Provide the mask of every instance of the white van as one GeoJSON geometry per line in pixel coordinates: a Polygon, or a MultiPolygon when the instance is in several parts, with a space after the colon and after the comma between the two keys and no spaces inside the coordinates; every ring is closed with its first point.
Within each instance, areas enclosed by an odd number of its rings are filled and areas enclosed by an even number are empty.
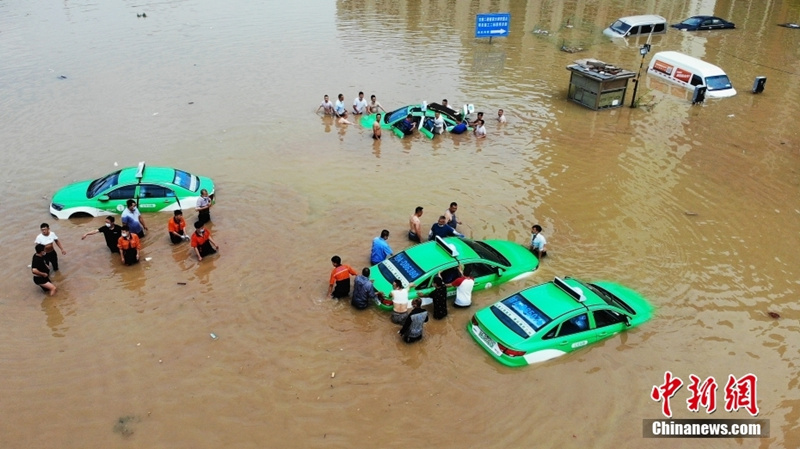
{"type": "Polygon", "coordinates": [[[713,98],[718,98],[734,96],[736,92],[724,71],[716,66],[696,58],[674,51],[664,51],[655,54],[649,64],[648,73],[656,77],[682,86],[692,91],[698,86],[705,86],[707,90],[706,95],[713,98]]]}
{"type": "Polygon", "coordinates": [[[617,20],[602,32],[603,34],[612,38],[633,37],[653,34],[653,35],[666,33],[667,27],[667,22],[665,18],[657,15],[640,15],[636,16],[623,17],[617,20]]]}

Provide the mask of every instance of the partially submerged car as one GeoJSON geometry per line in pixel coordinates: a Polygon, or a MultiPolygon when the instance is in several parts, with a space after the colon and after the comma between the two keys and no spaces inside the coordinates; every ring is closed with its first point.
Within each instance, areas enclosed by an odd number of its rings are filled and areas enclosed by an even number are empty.
{"type": "Polygon", "coordinates": [[[612,282],[584,282],[568,277],[564,279],[556,277],[551,281],[525,289],[477,312],[466,327],[473,339],[496,360],[508,366],[523,366],[552,359],[605,339],[642,324],[652,318],[654,309],[641,295],[626,287],[612,282]]]}
{"type": "MultiPolygon", "coordinates": [[[[474,290],[487,289],[505,282],[521,280],[530,276],[538,267],[538,259],[526,248],[518,243],[502,240],[487,240],[483,241],[455,237],[437,238],[433,241],[419,244],[397,254],[371,268],[370,277],[376,290],[385,294],[385,299],[377,304],[382,310],[392,310],[392,301],[390,295],[393,280],[399,279],[404,287],[414,282],[414,287],[409,290],[409,299],[423,298],[423,306],[432,303],[429,297],[435,287],[432,279],[440,273],[445,283],[451,283],[458,275],[458,264],[463,264],[464,274],[475,279],[474,290]]],[[[455,296],[455,287],[449,287],[448,296],[455,296]]]]}
{"type": "Polygon", "coordinates": [[[57,218],[64,219],[80,216],[90,216],[97,217],[111,213],[120,214],[126,207],[127,200],[133,199],[138,201],[138,208],[142,212],[170,211],[195,207],[198,198],[202,189],[207,190],[212,198],[214,194],[214,182],[209,178],[195,175],[175,168],[146,166],[145,162],[140,162],[137,167],[125,168],[96,179],[77,182],[62,188],[53,195],[50,207],[50,213],[57,218]]]}
{"type": "Polygon", "coordinates": [[[662,34],[666,33],[667,26],[667,22],[665,18],[657,15],[639,15],[633,16],[623,17],[617,20],[604,30],[602,34],[612,38],[620,38],[635,37],[643,35],[649,35],[662,34]]]}
{"type": "MultiPolygon", "coordinates": [[[[383,114],[380,124],[381,128],[393,131],[398,137],[402,138],[413,133],[412,130],[404,129],[403,122],[410,115],[415,126],[415,129],[424,135],[429,138],[433,138],[434,134],[431,124],[436,112],[440,112],[441,116],[445,122],[445,126],[448,130],[462,121],[465,115],[453,110],[446,106],[436,103],[423,103],[404,106],[387,113],[383,114]]],[[[362,115],[361,122],[362,126],[372,128],[376,118],[376,114],[362,115]]]]}
{"type": "Polygon", "coordinates": [[[671,27],[685,31],[719,30],[720,29],[735,29],[735,24],[715,16],[697,15],[686,19],[680,23],[672,24],[671,27]]]}

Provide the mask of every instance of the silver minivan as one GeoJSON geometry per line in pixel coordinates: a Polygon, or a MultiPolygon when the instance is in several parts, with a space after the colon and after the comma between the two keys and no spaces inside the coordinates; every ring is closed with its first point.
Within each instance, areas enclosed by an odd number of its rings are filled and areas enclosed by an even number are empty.
{"type": "Polygon", "coordinates": [[[665,18],[657,15],[640,15],[636,16],[623,17],[617,20],[602,32],[603,34],[611,38],[632,37],[654,34],[662,34],[666,33],[667,27],[667,22],[665,18]]]}

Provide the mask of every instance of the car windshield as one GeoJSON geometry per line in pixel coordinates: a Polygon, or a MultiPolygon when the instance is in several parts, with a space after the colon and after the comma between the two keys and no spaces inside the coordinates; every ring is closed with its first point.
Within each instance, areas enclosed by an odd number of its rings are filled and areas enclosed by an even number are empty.
{"type": "Polygon", "coordinates": [[[483,242],[464,239],[462,241],[472,249],[483,259],[488,260],[507,267],[511,264],[504,256],[492,247],[483,242]]]}
{"type": "Polygon", "coordinates": [[[174,178],[173,183],[174,184],[188,190],[192,191],[196,191],[199,187],[199,182],[198,177],[184,171],[179,170],[175,170],[175,174],[174,178]]]}
{"type": "Polygon", "coordinates": [[[706,77],[706,81],[707,89],[711,91],[716,90],[720,90],[729,89],[732,87],[731,83],[729,79],[726,75],[720,75],[716,76],[706,77]]]}
{"type": "Polygon", "coordinates": [[[626,311],[632,315],[636,314],[635,310],[615,295],[609,292],[603,288],[594,284],[589,283],[585,283],[578,281],[579,283],[587,288],[596,294],[608,304],[622,309],[626,311]]]}
{"type": "Polygon", "coordinates": [[[117,171],[103,177],[95,180],[91,182],[87,190],[87,198],[92,198],[112,187],[116,186],[118,183],[120,171],[117,171]]]}
{"type": "Polygon", "coordinates": [[[398,277],[398,274],[404,278],[409,282],[413,282],[425,274],[421,268],[412,260],[408,256],[405,252],[401,252],[390,258],[386,261],[378,265],[379,269],[384,277],[390,282],[398,277]]]}
{"type": "Polygon", "coordinates": [[[693,17],[687,19],[680,23],[682,24],[692,26],[697,26],[701,23],[701,19],[699,18],[693,17]]]}
{"type": "Polygon", "coordinates": [[[495,316],[505,325],[514,332],[522,337],[527,338],[553,320],[518,293],[492,306],[491,309],[495,316]]]}
{"type": "Polygon", "coordinates": [[[619,33],[624,35],[631,27],[630,25],[620,20],[618,20],[612,24],[610,28],[615,31],[619,33]]]}
{"type": "Polygon", "coordinates": [[[403,107],[387,114],[386,115],[384,121],[388,124],[393,123],[400,120],[404,118],[408,115],[407,107],[403,107]]]}

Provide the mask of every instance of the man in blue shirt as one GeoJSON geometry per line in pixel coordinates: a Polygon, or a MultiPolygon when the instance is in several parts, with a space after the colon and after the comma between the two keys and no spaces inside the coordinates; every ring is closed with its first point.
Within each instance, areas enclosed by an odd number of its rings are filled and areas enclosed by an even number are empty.
{"type": "Polygon", "coordinates": [[[140,239],[145,237],[144,231],[148,229],[142,216],[137,207],[136,200],[130,199],[126,202],[127,208],[122,213],[122,224],[129,226],[130,232],[138,235],[140,239]]]}
{"type": "Polygon", "coordinates": [[[386,241],[389,237],[389,231],[384,229],[379,237],[374,238],[372,246],[370,259],[372,264],[377,264],[383,261],[388,257],[392,255],[393,251],[386,241]]]}
{"type": "Polygon", "coordinates": [[[439,217],[439,218],[437,223],[433,224],[430,231],[428,236],[428,240],[434,240],[436,236],[443,238],[451,236],[455,236],[463,238],[463,234],[458,232],[446,223],[446,217],[443,215],[439,217]]]}

